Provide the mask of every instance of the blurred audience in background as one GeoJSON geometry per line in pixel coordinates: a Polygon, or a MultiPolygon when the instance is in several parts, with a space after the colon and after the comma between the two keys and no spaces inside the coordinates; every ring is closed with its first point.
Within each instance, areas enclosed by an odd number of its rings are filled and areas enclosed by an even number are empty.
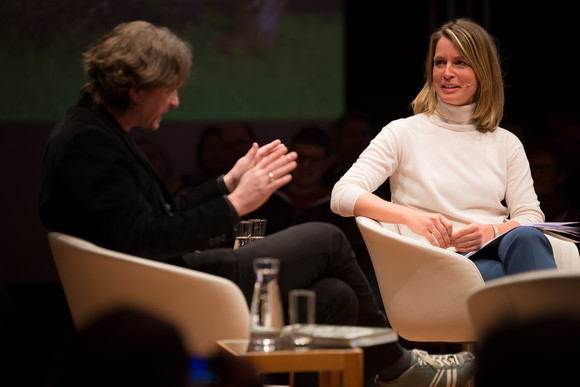
{"type": "Polygon", "coordinates": [[[195,154],[194,153],[195,165],[193,171],[182,176],[183,183],[185,187],[194,187],[203,183],[211,179],[214,179],[227,172],[224,147],[222,136],[223,129],[217,125],[213,125],[205,128],[200,135],[195,154]]]}
{"type": "Polygon", "coordinates": [[[226,170],[231,169],[237,160],[244,156],[250,148],[253,142],[259,141],[258,140],[252,128],[247,122],[235,122],[224,125],[222,136],[225,154],[226,170]]]}
{"type": "MultiPolygon", "coordinates": [[[[331,132],[333,148],[333,163],[326,177],[327,184],[332,186],[338,181],[357,159],[364,149],[366,149],[378,131],[370,115],[365,110],[349,110],[337,119],[331,126],[331,132]]],[[[390,189],[388,179],[379,187],[375,193],[379,196],[385,199],[390,199],[390,189]]],[[[382,128],[382,125],[377,128],[382,128]]]]}
{"type": "Polygon", "coordinates": [[[580,112],[567,112],[562,114],[560,120],[554,122],[553,132],[553,136],[558,144],[563,157],[563,161],[566,167],[566,176],[563,183],[563,188],[566,194],[573,205],[580,206],[580,112]]]}
{"type": "Polygon", "coordinates": [[[530,165],[535,190],[539,200],[541,208],[545,215],[546,221],[556,222],[563,221],[580,221],[580,113],[576,111],[554,109],[541,113],[533,112],[528,108],[515,105],[509,110],[503,120],[501,126],[517,135],[524,145],[530,165]]]}
{"type": "Polygon", "coordinates": [[[331,127],[331,133],[333,144],[333,150],[334,162],[328,174],[329,181],[329,185],[333,186],[336,181],[346,172],[357,159],[360,154],[369,144],[374,137],[375,131],[370,115],[361,110],[351,110],[342,115],[331,127]]]}
{"type": "Polygon", "coordinates": [[[505,129],[508,130],[517,136],[523,144],[525,144],[537,135],[537,118],[530,115],[528,111],[519,107],[511,107],[510,109],[505,111],[500,126],[505,129]]]}
{"type": "Polygon", "coordinates": [[[342,221],[339,216],[331,212],[329,204],[331,187],[322,180],[330,166],[331,141],[329,135],[321,127],[307,126],[296,132],[291,141],[290,148],[298,153],[297,167],[292,173],[292,178],[291,182],[274,193],[262,207],[247,216],[247,218],[263,218],[268,219],[267,232],[269,234],[282,230],[292,225],[312,221],[324,221],[337,224],[342,221]]]}
{"type": "Polygon", "coordinates": [[[268,220],[266,233],[271,234],[296,224],[317,221],[327,222],[338,226],[346,236],[356,254],[357,259],[371,286],[380,309],[384,310],[372,264],[365,244],[354,218],[341,217],[330,210],[330,195],[332,188],[326,177],[332,162],[331,156],[333,148],[331,138],[327,131],[317,126],[307,126],[298,130],[291,139],[290,149],[298,153],[297,167],[292,173],[292,181],[274,193],[266,203],[256,211],[247,215],[245,219],[259,218],[268,220]]]}
{"type": "MultiPolygon", "coordinates": [[[[278,221],[271,217],[267,231],[273,232],[293,224],[314,220],[326,220],[339,226],[340,220],[326,208],[328,191],[338,179],[347,171],[358,156],[369,144],[376,131],[371,116],[362,110],[351,110],[341,116],[325,130],[320,127],[308,126],[296,132],[291,145],[302,154],[292,182],[273,196],[267,206],[261,209],[267,212],[270,208],[278,208],[278,221]],[[324,154],[321,158],[309,153],[324,154]]],[[[516,107],[502,120],[502,126],[516,134],[525,146],[530,160],[535,188],[547,221],[575,221],[579,219],[578,209],[580,205],[580,116],[579,112],[561,111],[547,112],[544,119],[530,120],[530,112],[516,107]]],[[[195,186],[220,175],[231,168],[234,162],[244,155],[255,140],[259,142],[250,123],[240,121],[207,126],[201,133],[193,156],[195,164],[192,170],[176,178],[171,157],[149,138],[140,138],[135,141],[174,194],[188,187],[195,186]]],[[[390,194],[388,179],[378,190],[379,196],[389,200],[390,194]]],[[[351,233],[359,234],[355,224],[351,233]]]]}
{"type": "Polygon", "coordinates": [[[535,190],[539,200],[542,211],[544,212],[546,221],[554,222],[573,221],[580,221],[580,208],[573,206],[567,193],[564,188],[569,166],[565,161],[565,157],[556,140],[549,138],[538,138],[528,144],[527,151],[535,190]]]}

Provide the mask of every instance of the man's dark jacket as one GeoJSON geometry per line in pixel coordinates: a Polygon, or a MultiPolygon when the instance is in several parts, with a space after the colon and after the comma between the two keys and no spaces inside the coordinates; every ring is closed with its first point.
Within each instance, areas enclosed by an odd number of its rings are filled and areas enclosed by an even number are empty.
{"type": "Polygon", "coordinates": [[[83,95],[78,105],[68,110],[49,137],[43,164],[43,178],[40,196],[40,216],[47,229],[74,235],[106,248],[152,259],[166,261],[177,258],[189,252],[227,245],[233,246],[233,226],[240,220],[225,196],[227,191],[222,179],[212,181],[174,197],[169,192],[164,183],[129,135],[102,106],[95,106],[89,95],[83,95]]]}

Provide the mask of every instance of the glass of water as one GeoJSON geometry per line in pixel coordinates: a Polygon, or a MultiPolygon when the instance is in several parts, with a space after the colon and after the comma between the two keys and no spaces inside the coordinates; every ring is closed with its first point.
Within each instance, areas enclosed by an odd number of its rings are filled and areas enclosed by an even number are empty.
{"type": "Polygon", "coordinates": [[[235,233],[236,237],[234,245],[234,250],[248,244],[251,242],[251,237],[253,229],[252,227],[253,225],[252,221],[244,220],[246,221],[240,221],[235,229],[235,233]]]}
{"type": "Polygon", "coordinates": [[[251,219],[250,222],[252,222],[252,233],[250,237],[251,241],[259,240],[264,238],[266,234],[266,230],[267,220],[265,219],[251,219]]]}
{"type": "Polygon", "coordinates": [[[316,300],[315,291],[307,289],[294,289],[289,292],[289,324],[290,336],[293,344],[297,347],[306,347],[310,345],[313,339],[312,332],[315,322],[315,304],[316,300]]]}

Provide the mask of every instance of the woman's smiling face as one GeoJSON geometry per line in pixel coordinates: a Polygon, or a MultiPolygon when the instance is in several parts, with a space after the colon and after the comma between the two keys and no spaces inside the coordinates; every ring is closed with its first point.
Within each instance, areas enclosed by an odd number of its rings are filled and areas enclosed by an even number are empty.
{"type": "Polygon", "coordinates": [[[452,105],[465,105],[473,103],[478,86],[477,79],[474,71],[467,59],[462,56],[451,40],[445,37],[441,37],[436,44],[433,66],[433,82],[437,94],[442,101],[452,105]]]}

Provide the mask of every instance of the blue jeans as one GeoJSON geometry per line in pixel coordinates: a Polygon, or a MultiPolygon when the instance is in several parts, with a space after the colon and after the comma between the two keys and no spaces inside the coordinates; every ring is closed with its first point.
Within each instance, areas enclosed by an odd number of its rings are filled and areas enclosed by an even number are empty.
{"type": "Polygon", "coordinates": [[[535,270],[556,268],[552,247],[550,243],[540,230],[532,227],[518,227],[505,234],[505,235],[487,246],[470,257],[477,267],[485,281],[512,274],[535,270]]]}

